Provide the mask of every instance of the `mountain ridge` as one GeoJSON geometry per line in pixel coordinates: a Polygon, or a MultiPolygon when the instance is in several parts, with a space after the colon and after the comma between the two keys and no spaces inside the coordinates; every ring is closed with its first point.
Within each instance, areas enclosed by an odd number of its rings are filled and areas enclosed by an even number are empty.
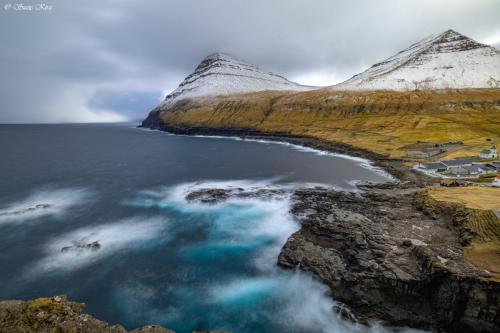
{"type": "Polygon", "coordinates": [[[177,89],[170,93],[161,104],[163,106],[170,106],[183,99],[189,98],[222,95],[226,95],[234,93],[256,92],[266,90],[280,90],[301,91],[310,90],[316,88],[299,84],[291,81],[282,76],[269,72],[262,71],[255,65],[244,62],[226,53],[217,52],[211,54],[204,58],[196,68],[193,73],[189,74],[179,85],[177,89]]]}
{"type": "Polygon", "coordinates": [[[334,89],[357,90],[399,90],[465,88],[493,88],[500,87],[500,52],[488,45],[480,43],[451,29],[442,33],[429,36],[388,58],[355,75],[348,80],[330,87],[334,89]]]}

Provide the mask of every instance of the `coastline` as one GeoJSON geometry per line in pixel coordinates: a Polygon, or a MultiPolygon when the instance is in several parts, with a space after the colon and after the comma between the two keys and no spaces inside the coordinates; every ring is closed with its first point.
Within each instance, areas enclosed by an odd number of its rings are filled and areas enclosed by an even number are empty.
{"type": "MultiPolygon", "coordinates": [[[[382,170],[386,164],[400,177],[399,182],[369,183],[356,184],[360,192],[346,192],[330,187],[298,185],[285,191],[293,198],[289,210],[301,228],[289,237],[275,261],[282,268],[308,272],[330,289],[329,296],[339,304],[331,309],[345,319],[356,323],[400,328],[407,327],[436,331],[459,332],[496,332],[499,326],[497,311],[500,300],[500,284],[490,279],[487,273],[468,264],[460,253],[463,245],[461,232],[450,219],[450,211],[434,212],[423,198],[422,190],[431,182],[404,166],[402,162],[361,150],[315,139],[276,133],[245,132],[239,136],[237,131],[225,131],[206,129],[203,133],[182,129],[181,133],[172,134],[219,137],[290,145],[327,154],[350,154],[342,156],[364,163],[368,156],[375,156],[371,165],[382,170]]],[[[69,319],[64,311],[52,313],[52,305],[34,312],[26,311],[26,306],[38,300],[28,301],[3,301],[6,308],[0,308],[0,332],[4,326],[10,332],[23,316],[47,318],[42,325],[49,324],[58,327],[66,322],[70,325],[81,326],[79,321],[94,323],[83,312],[69,319]]],[[[215,183],[182,194],[186,200],[208,205],[237,197],[246,198],[273,198],[281,192],[271,188],[254,188],[250,191],[243,186],[226,188],[215,183]]],[[[132,332],[172,332],[157,326],[149,326],[132,332]]],[[[109,332],[125,332],[115,324],[109,332]]],[[[53,298],[43,300],[42,304],[54,302],[53,298]]],[[[42,326],[30,327],[34,332],[42,326]]]]}
{"type": "Polygon", "coordinates": [[[346,144],[335,142],[329,142],[318,138],[277,132],[266,132],[250,129],[224,129],[204,127],[188,127],[170,126],[163,124],[150,123],[146,126],[144,122],[137,127],[152,130],[158,130],[175,135],[198,136],[230,138],[253,141],[274,142],[282,144],[287,144],[332,154],[341,157],[353,159],[359,158],[365,161],[371,166],[378,168],[383,172],[392,177],[401,185],[406,186],[424,187],[436,182],[436,180],[415,171],[411,168],[404,166],[402,160],[389,158],[368,150],[351,146],[346,144]]]}
{"type": "Polygon", "coordinates": [[[418,203],[419,194],[436,181],[403,165],[403,161],[385,157],[370,151],[310,137],[243,129],[224,129],[201,127],[187,127],[169,126],[161,123],[149,124],[143,122],[142,127],[164,131],[173,134],[200,136],[235,137],[245,140],[260,140],[281,142],[335,154],[341,154],[369,160],[373,166],[380,168],[399,181],[391,183],[357,185],[362,190],[361,199],[350,194],[329,189],[301,189],[294,191],[297,201],[292,211],[303,227],[291,236],[283,248],[277,261],[280,266],[309,272],[330,287],[332,298],[345,304],[350,318],[365,325],[380,321],[383,325],[455,332],[462,332],[464,327],[473,332],[495,332],[500,326],[500,317],[496,313],[500,299],[500,283],[489,278],[488,273],[467,263],[463,258],[460,231],[450,222],[450,214],[431,214],[418,203]],[[351,229],[344,226],[354,222],[359,227],[351,229]],[[449,256],[447,251],[461,253],[457,256],[449,256]],[[440,242],[432,243],[433,238],[442,238],[440,242]],[[380,234],[390,236],[380,240],[380,234]],[[415,239],[408,234],[420,234],[415,239]],[[414,231],[427,228],[425,232],[414,231]],[[485,300],[483,294],[491,295],[485,300]],[[335,211],[345,212],[339,215],[335,211]]]}

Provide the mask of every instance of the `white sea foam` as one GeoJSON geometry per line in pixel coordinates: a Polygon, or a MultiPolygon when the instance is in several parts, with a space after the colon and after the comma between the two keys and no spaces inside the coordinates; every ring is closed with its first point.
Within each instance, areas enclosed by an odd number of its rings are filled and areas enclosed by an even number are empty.
{"type": "MultiPolygon", "coordinates": [[[[275,266],[275,262],[280,250],[290,235],[299,229],[299,225],[290,213],[290,193],[286,192],[270,198],[253,197],[249,198],[230,197],[229,199],[209,205],[198,202],[188,202],[185,196],[194,191],[204,189],[224,189],[229,190],[242,189],[247,192],[262,189],[293,189],[296,185],[292,184],[282,185],[275,185],[272,179],[255,181],[251,180],[217,181],[206,181],[180,184],[172,187],[166,187],[155,190],[141,191],[137,198],[126,202],[126,204],[145,208],[152,207],[172,209],[187,214],[212,214],[213,224],[211,228],[211,233],[221,244],[234,246],[252,244],[257,244],[262,240],[271,240],[254,260],[257,267],[264,270],[270,269],[275,266]]],[[[217,243],[211,243],[206,246],[217,247],[217,243]]]]}
{"type": "MultiPolygon", "coordinates": [[[[308,274],[297,271],[288,273],[286,283],[282,287],[285,291],[285,296],[287,300],[285,307],[281,309],[281,315],[275,317],[288,322],[291,328],[301,327],[304,331],[332,333],[337,332],[362,333],[360,332],[375,333],[385,333],[394,332],[393,329],[376,325],[368,327],[350,322],[343,319],[337,314],[333,314],[333,307],[339,303],[332,300],[328,295],[329,290],[326,286],[314,279],[308,274]]],[[[401,333],[422,332],[416,330],[406,329],[396,331],[401,333]]]]}
{"type": "Polygon", "coordinates": [[[223,285],[214,285],[210,291],[212,302],[229,304],[233,306],[238,305],[242,305],[255,304],[260,299],[267,297],[282,284],[288,282],[282,277],[261,277],[237,279],[223,285]]]}
{"type": "Polygon", "coordinates": [[[0,224],[5,223],[11,223],[27,221],[50,215],[57,216],[61,216],[67,213],[74,207],[85,203],[90,199],[91,191],[80,188],[64,188],[62,189],[50,189],[40,190],[35,192],[26,198],[20,201],[11,203],[0,209],[0,224]]]}
{"type": "Polygon", "coordinates": [[[292,331],[301,331],[325,333],[336,333],[340,332],[351,333],[390,333],[394,332],[405,333],[415,333],[424,331],[409,329],[394,329],[377,325],[367,326],[346,321],[338,314],[334,312],[334,307],[340,305],[328,296],[329,291],[327,287],[308,274],[298,271],[277,272],[275,274],[250,278],[236,279],[228,283],[213,285],[210,291],[211,301],[218,304],[223,304],[234,308],[251,306],[256,308],[256,311],[265,311],[260,309],[259,303],[272,297],[280,305],[270,313],[261,313],[262,316],[267,316],[269,321],[275,322],[279,321],[281,326],[292,331]]]}
{"type": "MultiPolygon", "coordinates": [[[[211,181],[181,184],[176,186],[154,190],[142,191],[136,200],[127,202],[136,206],[175,209],[188,214],[211,214],[211,227],[207,239],[198,242],[195,246],[198,254],[208,250],[223,256],[232,251],[234,246],[245,244],[256,247],[257,254],[251,256],[251,263],[257,270],[258,274],[249,276],[243,275],[232,276],[232,271],[222,272],[219,278],[212,280],[200,290],[190,291],[203,300],[198,311],[206,311],[207,302],[228,312],[239,311],[243,314],[250,310],[253,316],[261,317],[266,321],[273,322],[280,321],[280,326],[293,331],[306,331],[326,333],[342,332],[351,333],[388,333],[396,330],[376,325],[368,327],[346,321],[332,310],[337,303],[328,296],[329,288],[302,271],[289,271],[280,269],[275,263],[281,248],[288,237],[300,227],[289,212],[291,199],[286,195],[270,198],[233,198],[210,205],[196,202],[190,203],[185,198],[188,193],[201,189],[234,189],[241,188],[247,191],[262,188],[281,188],[270,180],[253,181],[249,180],[237,181],[211,181]],[[259,243],[254,240],[263,239],[272,239],[271,243],[259,243]],[[269,308],[268,301],[278,304],[269,308]]],[[[215,260],[211,257],[206,258],[200,255],[196,260],[215,260]]],[[[156,316],[157,310],[152,304],[151,315],[156,316]]],[[[189,294],[182,296],[187,301],[194,296],[189,294]]],[[[396,332],[419,332],[405,329],[396,332]]],[[[165,313],[170,313],[172,309],[165,309],[165,313]]],[[[182,284],[176,287],[183,288],[182,284]]]]}
{"type": "Polygon", "coordinates": [[[99,261],[117,252],[124,250],[128,252],[136,248],[147,246],[149,241],[156,239],[166,240],[168,236],[166,233],[166,220],[159,218],[143,218],[137,217],[129,219],[101,225],[85,227],[76,230],[56,237],[49,241],[45,247],[45,257],[37,263],[31,273],[48,273],[56,271],[71,271],[99,261]],[[61,251],[65,247],[70,247],[79,244],[89,244],[96,241],[100,244],[100,248],[94,250],[73,248],[67,251],[61,251]]]}

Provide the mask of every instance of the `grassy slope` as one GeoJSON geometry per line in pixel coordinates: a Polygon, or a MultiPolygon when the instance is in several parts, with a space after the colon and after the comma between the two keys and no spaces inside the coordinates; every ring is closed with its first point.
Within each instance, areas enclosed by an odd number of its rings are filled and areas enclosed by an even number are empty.
{"type": "Polygon", "coordinates": [[[500,89],[483,89],[436,91],[391,92],[387,91],[357,92],[342,92],[323,89],[309,92],[292,93],[274,92],[265,92],[209,98],[202,100],[188,102],[162,113],[162,120],[169,124],[223,128],[248,128],[266,131],[312,136],[333,142],[339,142],[366,149],[395,158],[404,157],[411,148],[405,147],[418,141],[425,141],[435,143],[444,143],[450,141],[464,141],[465,147],[441,157],[446,158],[477,155],[479,150],[500,142],[500,89]]]}
{"type": "Polygon", "coordinates": [[[463,209],[467,212],[466,227],[471,230],[475,235],[471,243],[464,251],[464,255],[466,259],[474,264],[491,272],[496,279],[500,280],[500,221],[490,209],[500,209],[500,188],[468,187],[460,187],[458,188],[432,188],[427,192],[430,198],[441,205],[454,205],[456,210],[463,209]]]}

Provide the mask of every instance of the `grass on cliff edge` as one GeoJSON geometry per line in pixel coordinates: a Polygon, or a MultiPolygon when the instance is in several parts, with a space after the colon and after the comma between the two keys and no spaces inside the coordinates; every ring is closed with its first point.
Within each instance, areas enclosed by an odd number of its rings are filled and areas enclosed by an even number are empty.
{"type": "Polygon", "coordinates": [[[500,188],[480,187],[459,187],[449,188],[435,187],[430,190],[430,194],[435,200],[440,201],[457,203],[462,204],[468,208],[485,210],[496,209],[500,209],[500,188]]]}
{"type": "Polygon", "coordinates": [[[253,129],[266,132],[278,132],[310,136],[334,143],[338,142],[365,149],[393,158],[404,158],[411,149],[405,148],[419,141],[434,144],[460,140],[464,144],[462,148],[444,154],[439,158],[446,159],[468,156],[477,156],[480,150],[500,141],[500,89],[477,89],[399,92],[391,91],[362,91],[356,92],[322,89],[313,91],[295,93],[270,91],[214,97],[188,102],[170,112],[163,113],[162,118],[167,124],[207,127],[227,129],[253,129]]]}
{"type": "Polygon", "coordinates": [[[470,246],[464,250],[464,255],[465,259],[477,266],[487,270],[492,273],[494,280],[500,280],[500,219],[492,212],[492,208],[500,210],[500,188],[474,187],[466,187],[446,188],[434,187],[429,190],[429,195],[438,202],[445,204],[447,203],[458,204],[470,210],[467,225],[476,235],[470,246]]]}

